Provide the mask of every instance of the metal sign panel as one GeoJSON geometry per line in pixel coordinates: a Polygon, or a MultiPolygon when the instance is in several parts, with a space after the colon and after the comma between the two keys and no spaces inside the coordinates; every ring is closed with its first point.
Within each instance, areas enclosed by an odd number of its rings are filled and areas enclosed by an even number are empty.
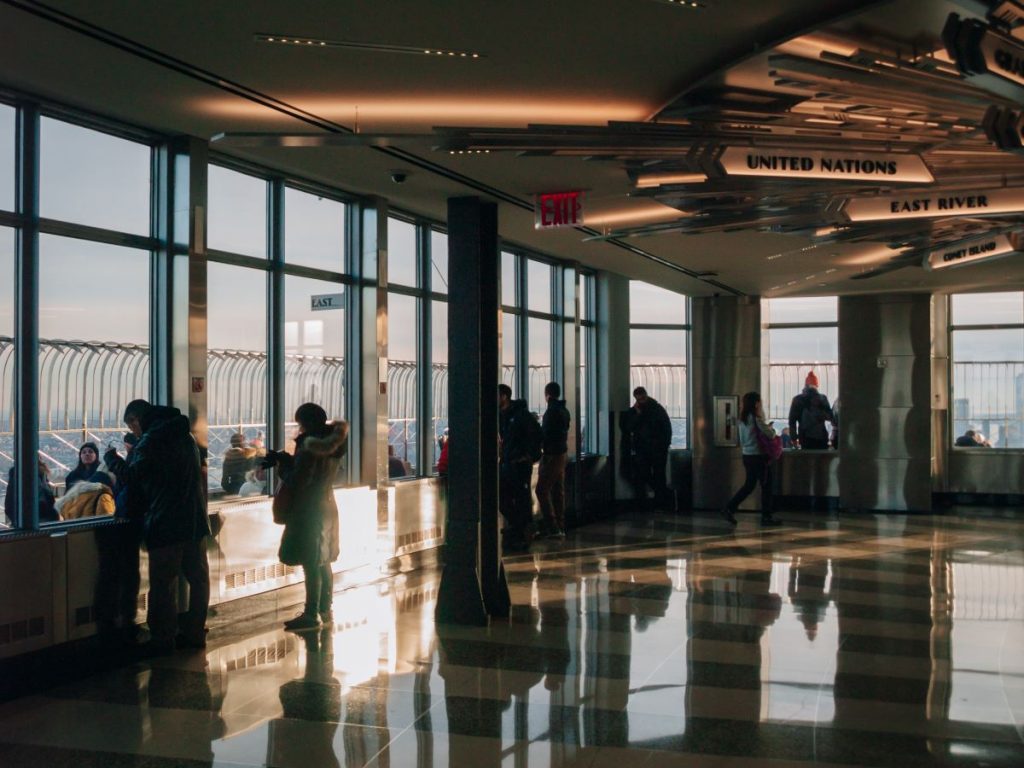
{"type": "Polygon", "coordinates": [[[846,200],[840,210],[850,222],[878,221],[987,215],[1024,212],[1024,186],[990,190],[940,191],[923,194],[853,198],[846,200]]]}
{"type": "Polygon", "coordinates": [[[935,179],[919,155],[890,153],[853,153],[811,150],[807,151],[761,148],[726,147],[720,156],[719,163],[726,174],[732,176],[747,176],[899,183],[930,183],[935,179]]]}
{"type": "Polygon", "coordinates": [[[570,191],[568,192],[542,193],[535,195],[535,229],[548,229],[580,226],[583,222],[583,191],[570,191]]]}
{"type": "Polygon", "coordinates": [[[955,243],[939,250],[933,251],[924,259],[923,266],[929,270],[935,270],[958,266],[996,258],[1012,253],[1016,250],[1014,243],[1008,235],[999,235],[976,238],[955,243]]]}
{"type": "Polygon", "coordinates": [[[311,311],[322,311],[339,310],[345,308],[345,293],[333,293],[333,294],[311,295],[310,306],[311,311]]]}

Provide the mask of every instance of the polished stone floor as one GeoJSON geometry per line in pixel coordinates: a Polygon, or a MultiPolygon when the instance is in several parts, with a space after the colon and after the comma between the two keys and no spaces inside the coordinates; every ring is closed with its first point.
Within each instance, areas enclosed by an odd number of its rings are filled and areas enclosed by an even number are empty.
{"type": "Polygon", "coordinates": [[[273,615],[214,629],[208,651],[136,664],[0,705],[0,766],[19,766],[297,766],[445,766],[736,767],[829,766],[1024,766],[1024,519],[878,516],[815,518],[793,514],[782,528],[762,531],[748,518],[732,533],[711,521],[658,517],[594,525],[505,562],[515,607],[512,619],[487,628],[436,628],[432,618],[439,576],[435,570],[400,576],[335,594],[336,625],[317,633],[287,634],[273,615]]]}

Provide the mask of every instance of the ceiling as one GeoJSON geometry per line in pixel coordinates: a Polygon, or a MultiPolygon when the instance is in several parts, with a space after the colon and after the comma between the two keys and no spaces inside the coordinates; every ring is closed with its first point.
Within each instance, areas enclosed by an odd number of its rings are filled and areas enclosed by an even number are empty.
{"type": "MultiPolygon", "coordinates": [[[[223,132],[430,134],[433,138],[392,139],[390,148],[357,145],[304,148],[217,145],[224,152],[354,193],[386,196],[396,208],[443,221],[447,197],[476,194],[498,201],[501,235],[518,245],[697,295],[727,292],[778,296],[901,290],[965,290],[1024,284],[1024,256],[928,273],[917,265],[928,242],[953,242],[967,231],[1010,231],[1018,217],[933,220],[896,234],[882,226],[822,235],[822,218],[836,195],[886,195],[887,187],[848,183],[724,178],[638,191],[629,174],[671,167],[694,148],[734,144],[833,148],[851,140],[853,124],[825,126],[834,134],[807,132],[808,105],[828,101],[816,117],[833,121],[839,99],[822,99],[827,73],[806,70],[807,61],[836,55],[836,45],[808,44],[810,30],[889,57],[901,67],[937,54],[942,24],[951,11],[967,17],[984,13],[983,3],[921,0],[866,3],[847,0],[702,0],[699,9],[659,0],[525,0],[515,3],[301,0],[236,4],[183,0],[150,3],[86,0],[0,0],[0,86],[164,133],[184,133],[207,138],[223,132]],[[533,193],[585,189],[586,229],[534,230],[533,193]],[[330,45],[297,46],[259,42],[258,34],[480,53],[480,58],[374,51],[330,45]],[[736,92],[772,95],[805,111],[737,111],[736,92]],[[801,133],[802,138],[763,137],[762,125],[773,122],[801,133]],[[559,155],[567,136],[588,151],[559,155]],[[667,130],[668,134],[644,138],[637,152],[637,131],[667,130]],[[566,126],[556,142],[538,125],[566,126]],[[487,154],[450,154],[450,149],[492,148],[487,154]],[[629,152],[621,152],[622,130],[633,133],[629,152]],[[409,174],[403,185],[390,181],[394,169],[409,174]]],[[[1020,101],[1024,88],[984,89],[946,66],[942,88],[961,89],[957,134],[980,159],[984,172],[967,172],[936,132],[887,117],[889,136],[857,147],[918,150],[943,184],[967,178],[976,186],[1024,183],[1024,162],[1012,153],[997,153],[978,129],[986,100],[1010,108],[1020,101]]],[[[855,93],[865,104],[884,99],[890,85],[878,60],[857,63],[879,77],[855,93]]],[[[913,84],[896,99],[914,98],[913,84]]]]}

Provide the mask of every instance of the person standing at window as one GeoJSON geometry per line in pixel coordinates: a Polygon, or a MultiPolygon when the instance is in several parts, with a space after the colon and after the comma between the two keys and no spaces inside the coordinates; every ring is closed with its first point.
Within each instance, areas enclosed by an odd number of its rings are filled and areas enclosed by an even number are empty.
{"type": "MultiPolygon", "coordinates": [[[[49,479],[50,471],[48,466],[39,458],[38,463],[38,506],[40,523],[57,522],[60,518],[55,508],[55,499],[54,488],[49,479]]],[[[16,466],[12,466],[8,474],[8,482],[4,504],[4,511],[8,520],[13,525],[16,519],[15,508],[14,510],[16,491],[16,466]]]]}
{"type": "Polygon", "coordinates": [[[748,392],[743,396],[739,417],[739,434],[742,451],[742,459],[746,476],[744,484],[722,510],[722,516],[732,525],[736,525],[735,513],[739,506],[750,494],[759,482],[761,487],[761,526],[777,526],[783,523],[772,515],[772,476],[770,458],[763,454],[758,441],[758,432],[771,441],[776,437],[775,430],[765,419],[761,397],[758,392],[748,392]]]}
{"type": "Polygon", "coordinates": [[[501,383],[498,388],[500,452],[499,481],[499,508],[505,520],[506,528],[503,546],[507,551],[524,551],[529,547],[532,518],[532,500],[530,490],[533,463],[536,459],[530,455],[530,433],[536,424],[535,416],[528,410],[526,401],[522,399],[513,400],[511,387],[501,383]],[[534,419],[534,426],[527,422],[534,419]]]}
{"type": "Polygon", "coordinates": [[[819,380],[812,369],[807,375],[803,391],[792,400],[788,419],[791,436],[794,446],[807,450],[820,450],[829,448],[829,430],[825,423],[834,423],[835,417],[826,396],[818,391],[819,380]]]}
{"type": "Polygon", "coordinates": [[[104,461],[127,486],[129,496],[142,513],[143,539],[148,550],[150,587],[148,617],[151,640],[142,650],[146,655],[167,655],[176,648],[205,648],[205,623],[209,606],[210,584],[205,538],[211,533],[207,511],[200,450],[190,430],[189,420],[177,408],[152,405],[143,399],[128,403],[124,413],[125,424],[140,439],[126,461],[112,448],[105,454],[104,461]],[[178,636],[179,622],[175,586],[179,576],[183,576],[189,584],[189,604],[178,636]]]}
{"type": "Polygon", "coordinates": [[[564,400],[560,399],[561,387],[557,382],[549,382],[545,388],[546,409],[542,419],[543,451],[539,467],[536,494],[548,538],[565,538],[564,493],[567,454],[567,440],[571,417],[564,400]]]}
{"type": "Polygon", "coordinates": [[[97,470],[99,466],[99,451],[97,445],[92,442],[86,442],[79,449],[79,463],[65,478],[65,494],[72,489],[77,482],[89,480],[97,470]]]}
{"type": "Polygon", "coordinates": [[[305,403],[296,410],[295,419],[299,427],[294,456],[284,452],[270,451],[261,464],[265,468],[279,465],[282,484],[274,504],[275,521],[285,525],[279,550],[279,559],[284,565],[302,565],[305,582],[305,603],[303,612],[284,624],[285,629],[296,631],[315,629],[332,621],[333,579],[331,565],[340,555],[339,528],[339,514],[333,491],[333,483],[347,448],[348,426],[344,421],[328,423],[325,409],[314,403],[305,403]]]}
{"type": "Polygon", "coordinates": [[[649,396],[645,388],[641,386],[632,391],[636,402],[627,414],[624,427],[631,445],[634,485],[636,492],[645,498],[648,485],[653,489],[655,508],[675,510],[667,484],[666,474],[669,448],[672,440],[672,424],[665,408],[656,400],[649,396]]]}

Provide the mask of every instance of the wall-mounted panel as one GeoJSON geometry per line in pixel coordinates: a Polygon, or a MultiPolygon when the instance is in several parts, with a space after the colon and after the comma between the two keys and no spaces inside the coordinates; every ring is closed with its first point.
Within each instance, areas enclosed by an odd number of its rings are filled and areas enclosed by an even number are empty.
{"type": "MultiPolygon", "coordinates": [[[[63,582],[66,571],[63,567],[64,536],[55,538],[43,535],[37,537],[0,540],[0,580],[6,587],[0,591],[0,658],[6,658],[42,648],[63,640],[63,633],[55,630],[55,610],[58,605],[63,606],[63,600],[55,600],[55,594],[63,597],[65,586],[63,582]],[[55,577],[61,580],[55,584],[55,577]]],[[[62,615],[59,624],[65,624],[62,615]]]]}

